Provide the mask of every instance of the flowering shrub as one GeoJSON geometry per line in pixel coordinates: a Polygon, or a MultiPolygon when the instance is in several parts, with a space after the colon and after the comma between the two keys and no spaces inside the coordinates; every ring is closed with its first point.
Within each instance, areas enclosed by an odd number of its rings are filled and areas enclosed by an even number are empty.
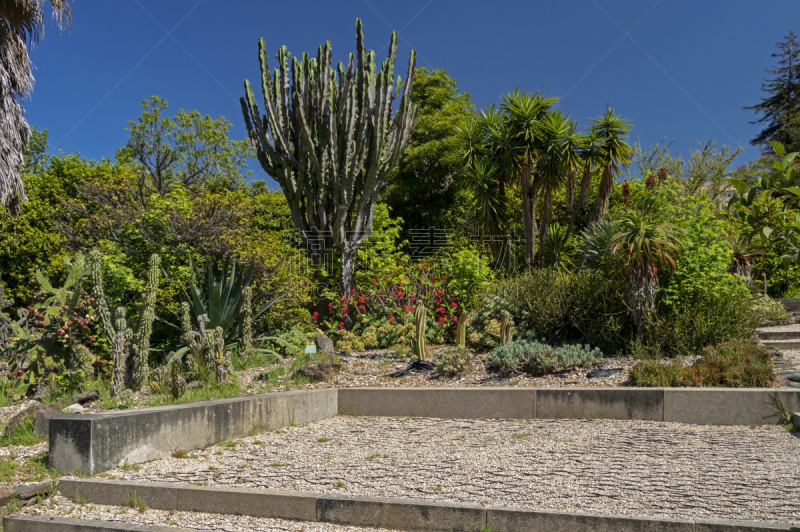
{"type": "Polygon", "coordinates": [[[575,367],[582,367],[591,365],[604,356],[598,347],[593,349],[588,345],[565,345],[556,347],[535,341],[518,340],[494,349],[491,353],[493,367],[501,372],[509,374],[516,373],[520,371],[534,375],[538,375],[566,370],[575,367]]]}

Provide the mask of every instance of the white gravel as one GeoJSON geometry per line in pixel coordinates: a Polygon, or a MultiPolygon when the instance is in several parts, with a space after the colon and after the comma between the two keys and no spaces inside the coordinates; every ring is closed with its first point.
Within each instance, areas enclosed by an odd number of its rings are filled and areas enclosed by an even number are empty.
{"type": "Polygon", "coordinates": [[[523,421],[455,420],[420,418],[355,418],[342,416],[300,427],[291,427],[192,452],[189,459],[170,458],[139,465],[138,471],[114,470],[103,476],[122,479],[356,495],[403,497],[633,515],[664,515],[679,518],[718,518],[800,523],[800,443],[797,436],[778,426],[729,427],[634,421],[539,420],[523,421]]]}

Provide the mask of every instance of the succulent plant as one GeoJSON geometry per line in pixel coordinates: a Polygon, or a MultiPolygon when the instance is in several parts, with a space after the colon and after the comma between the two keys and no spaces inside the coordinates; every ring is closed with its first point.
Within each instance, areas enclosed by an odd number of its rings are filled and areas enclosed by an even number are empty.
{"type": "MultiPolygon", "coordinates": [[[[376,201],[385,181],[398,164],[410,140],[419,109],[411,98],[416,60],[415,51],[411,52],[406,82],[402,84],[399,76],[395,85],[394,71],[397,49],[397,34],[393,31],[388,48],[388,57],[380,66],[375,63],[375,51],[365,48],[361,19],[356,20],[356,53],[350,55],[347,67],[340,62],[334,70],[331,61],[332,52],[330,41],[318,47],[316,59],[305,53],[291,58],[285,46],[277,54],[278,67],[273,72],[268,63],[268,53],[263,39],[259,39],[259,58],[266,115],[262,117],[249,82],[245,81],[245,97],[240,101],[249,137],[264,171],[280,184],[291,210],[292,218],[305,244],[324,239],[325,249],[338,249],[342,256],[342,286],[347,294],[353,288],[355,256],[358,249],[370,236],[376,201]]],[[[320,257],[310,251],[312,260],[320,257]]]]}
{"type": "Polygon", "coordinates": [[[133,364],[133,383],[137,388],[144,384],[149,377],[149,349],[158,283],[160,274],[160,257],[154,253],[150,258],[147,283],[143,296],[138,319],[135,328],[131,329],[126,318],[124,308],[117,307],[114,322],[104,293],[103,276],[103,258],[98,250],[93,250],[89,256],[92,285],[92,292],[105,336],[112,345],[112,351],[114,355],[114,380],[112,384],[115,394],[120,395],[125,385],[121,382],[116,380],[118,376],[124,378],[128,368],[116,366],[120,364],[127,364],[130,359],[133,364]]]}
{"type": "Polygon", "coordinates": [[[425,307],[422,303],[419,303],[414,313],[415,335],[411,340],[412,348],[417,358],[421,360],[426,360],[426,353],[427,355],[425,338],[427,315],[427,311],[425,307]]]}
{"type": "Polygon", "coordinates": [[[514,326],[514,322],[511,318],[509,311],[504,311],[502,315],[500,326],[500,341],[501,345],[506,345],[512,341],[514,326]]]}
{"type": "Polygon", "coordinates": [[[458,319],[457,327],[456,332],[456,346],[461,347],[465,347],[466,343],[466,335],[467,323],[469,315],[464,309],[460,315],[458,319]]]}
{"type": "Polygon", "coordinates": [[[494,368],[505,373],[510,374],[522,371],[534,375],[549,373],[592,364],[603,356],[599,348],[592,349],[589,345],[564,345],[556,347],[541,342],[519,341],[510,342],[491,351],[492,363],[494,368]]]}
{"type": "Polygon", "coordinates": [[[252,287],[247,287],[243,292],[243,301],[239,319],[241,327],[241,346],[240,351],[243,358],[247,359],[251,357],[254,352],[252,326],[252,287]]]}

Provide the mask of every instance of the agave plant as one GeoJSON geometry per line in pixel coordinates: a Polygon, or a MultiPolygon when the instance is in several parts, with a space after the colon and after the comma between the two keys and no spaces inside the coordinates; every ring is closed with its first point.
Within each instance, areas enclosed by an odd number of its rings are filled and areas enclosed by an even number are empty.
{"type": "MultiPolygon", "coordinates": [[[[241,309],[245,299],[245,290],[251,286],[253,281],[253,268],[241,269],[225,260],[220,265],[212,259],[207,263],[205,274],[199,271],[190,256],[190,265],[192,272],[192,279],[187,289],[184,290],[185,298],[189,304],[193,321],[197,323],[198,317],[205,315],[209,321],[205,327],[214,330],[220,326],[223,331],[223,339],[227,342],[233,342],[239,335],[241,309]]],[[[282,297],[282,293],[251,314],[251,319],[256,319],[278,301],[282,297]]]]}
{"type": "Polygon", "coordinates": [[[580,264],[591,268],[598,269],[608,267],[611,261],[612,253],[610,247],[610,243],[617,229],[617,221],[610,218],[605,218],[599,222],[591,223],[581,236],[581,255],[580,264]]]}

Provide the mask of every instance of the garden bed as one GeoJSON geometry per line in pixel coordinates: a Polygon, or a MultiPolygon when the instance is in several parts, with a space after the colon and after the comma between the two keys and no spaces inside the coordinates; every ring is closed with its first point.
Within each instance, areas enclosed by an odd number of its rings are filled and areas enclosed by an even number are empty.
{"type": "Polygon", "coordinates": [[[351,495],[398,497],[561,510],[578,510],[604,514],[657,515],[681,518],[712,518],[788,522],[800,521],[800,478],[793,474],[800,460],[796,436],[777,426],[729,427],[699,426],[660,422],[543,420],[515,421],[457,420],[414,418],[358,418],[341,416],[300,427],[289,427],[188,453],[182,458],[175,457],[110,471],[101,476],[119,479],[351,495]]]}

